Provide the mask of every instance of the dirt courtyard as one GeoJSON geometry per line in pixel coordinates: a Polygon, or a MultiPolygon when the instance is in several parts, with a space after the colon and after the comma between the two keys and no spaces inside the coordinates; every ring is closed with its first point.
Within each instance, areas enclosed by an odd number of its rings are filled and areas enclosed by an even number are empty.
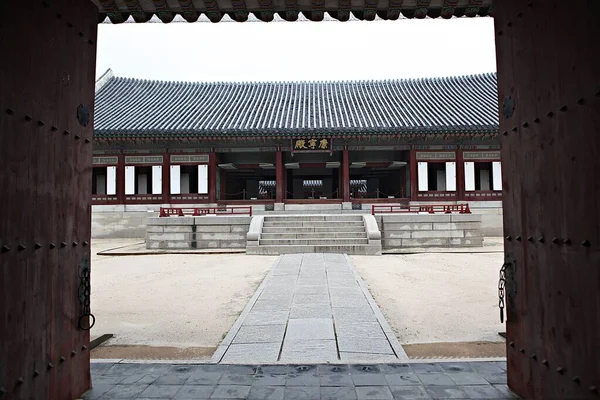
{"type": "MultiPolygon", "coordinates": [[[[92,309],[97,321],[91,332],[92,337],[107,334],[115,335],[107,344],[111,346],[128,346],[135,345],[152,346],[140,354],[146,358],[163,358],[157,348],[180,349],[181,359],[188,358],[208,359],[231,327],[277,258],[272,256],[246,256],[242,254],[220,255],[182,255],[100,256],[96,254],[100,251],[143,241],[126,239],[97,239],[92,242],[92,309]]],[[[136,358],[141,352],[127,347],[111,348],[105,346],[97,348],[91,357],[114,358],[136,358]]]]}
{"type": "Polygon", "coordinates": [[[472,342],[483,341],[500,342],[504,340],[498,333],[505,330],[504,325],[500,323],[497,290],[499,270],[503,262],[503,252],[491,253],[435,253],[400,255],[386,255],[381,257],[365,256],[350,256],[353,262],[398,338],[401,344],[445,342],[472,342]]]}
{"type": "MultiPolygon", "coordinates": [[[[132,239],[97,239],[92,242],[92,311],[98,320],[91,333],[93,337],[105,334],[115,334],[114,338],[92,351],[92,358],[106,358],[187,359],[208,360],[258,287],[277,258],[273,256],[248,256],[244,254],[109,256],[96,255],[99,251],[128,245],[144,241],[132,239]]],[[[433,351],[439,356],[497,356],[503,353],[502,338],[497,334],[505,329],[499,322],[497,292],[498,273],[503,257],[501,252],[488,253],[448,253],[374,256],[351,256],[352,260],[392,328],[410,356],[423,357],[433,351]]]]}

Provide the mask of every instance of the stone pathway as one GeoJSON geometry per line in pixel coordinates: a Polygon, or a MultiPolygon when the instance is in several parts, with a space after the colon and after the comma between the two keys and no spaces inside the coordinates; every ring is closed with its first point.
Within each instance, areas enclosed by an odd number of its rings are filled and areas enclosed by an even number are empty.
{"type": "Polygon", "coordinates": [[[506,362],[459,362],[455,363],[424,363],[365,365],[227,365],[219,364],[205,365],[135,364],[91,363],[93,389],[83,396],[85,400],[130,399],[268,399],[276,400],[319,399],[327,400],[416,399],[509,399],[516,398],[506,386],[506,362]]]}
{"type": "Polygon", "coordinates": [[[212,362],[253,364],[258,363],[389,362],[397,362],[408,358],[366,287],[345,254],[292,254],[281,256],[276,263],[214,355],[212,362]]]}

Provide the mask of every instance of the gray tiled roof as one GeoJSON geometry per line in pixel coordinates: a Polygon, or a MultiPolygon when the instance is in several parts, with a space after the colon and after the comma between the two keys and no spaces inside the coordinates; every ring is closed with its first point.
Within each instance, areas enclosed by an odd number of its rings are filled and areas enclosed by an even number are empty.
{"type": "Polygon", "coordinates": [[[494,133],[498,131],[497,74],[487,74],[458,77],[384,81],[331,82],[201,83],[152,81],[113,77],[106,79],[97,91],[94,120],[96,137],[250,136],[258,135],[273,136],[297,136],[315,134],[341,135],[407,133],[494,133]]]}

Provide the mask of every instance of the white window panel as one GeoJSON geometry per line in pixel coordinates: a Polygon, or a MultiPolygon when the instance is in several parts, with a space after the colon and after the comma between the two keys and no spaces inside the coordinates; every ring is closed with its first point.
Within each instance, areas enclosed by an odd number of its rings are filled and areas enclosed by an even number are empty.
{"type": "Polygon", "coordinates": [[[128,195],[134,195],[135,193],[135,166],[126,166],[125,169],[125,194],[128,195]]]}
{"type": "Polygon", "coordinates": [[[179,194],[181,193],[180,180],[181,176],[180,167],[179,165],[171,165],[170,174],[170,190],[171,194],[179,194]]]}
{"type": "Polygon", "coordinates": [[[110,195],[116,195],[116,166],[108,166],[107,169],[107,185],[106,187],[107,193],[105,194],[110,195]]]}
{"type": "Polygon", "coordinates": [[[446,162],[446,191],[456,191],[456,162],[446,162]]]}
{"type": "Polygon", "coordinates": [[[428,191],[428,166],[427,162],[418,162],[418,191],[428,191]]]}
{"type": "Polygon", "coordinates": [[[158,165],[154,165],[156,166],[152,166],[152,194],[162,194],[162,166],[158,165]]]}
{"type": "Polygon", "coordinates": [[[473,162],[465,162],[464,164],[465,182],[465,191],[475,191],[475,163],[473,162]]]}
{"type": "Polygon", "coordinates": [[[501,166],[501,162],[493,162],[492,164],[493,178],[493,190],[496,190],[501,191],[502,189],[502,179],[501,166]]]}
{"type": "Polygon", "coordinates": [[[208,165],[198,165],[198,193],[201,194],[208,194],[208,165]]]}

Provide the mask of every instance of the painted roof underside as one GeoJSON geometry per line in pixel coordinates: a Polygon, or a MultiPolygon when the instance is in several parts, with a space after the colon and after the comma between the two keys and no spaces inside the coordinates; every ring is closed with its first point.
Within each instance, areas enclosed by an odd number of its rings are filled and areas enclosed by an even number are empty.
{"type": "Polygon", "coordinates": [[[275,14],[288,21],[297,21],[300,12],[311,21],[322,21],[326,13],[339,21],[349,21],[351,14],[359,20],[373,20],[377,18],[392,20],[400,18],[447,18],[458,17],[493,16],[493,0],[321,0],[92,0],[99,8],[101,22],[107,18],[113,23],[120,23],[128,21],[130,17],[133,22],[149,22],[155,15],[164,23],[172,22],[177,15],[189,22],[196,22],[201,15],[206,15],[211,22],[220,22],[225,14],[233,20],[240,22],[247,21],[251,12],[257,19],[268,22],[273,21],[275,14]]]}
{"type": "Polygon", "coordinates": [[[217,83],[162,82],[113,77],[107,80],[96,93],[94,122],[96,138],[109,137],[132,137],[255,136],[259,135],[275,137],[317,134],[332,134],[337,136],[371,134],[438,133],[496,133],[498,129],[497,85],[496,74],[487,74],[459,77],[411,80],[348,82],[217,83]]]}

